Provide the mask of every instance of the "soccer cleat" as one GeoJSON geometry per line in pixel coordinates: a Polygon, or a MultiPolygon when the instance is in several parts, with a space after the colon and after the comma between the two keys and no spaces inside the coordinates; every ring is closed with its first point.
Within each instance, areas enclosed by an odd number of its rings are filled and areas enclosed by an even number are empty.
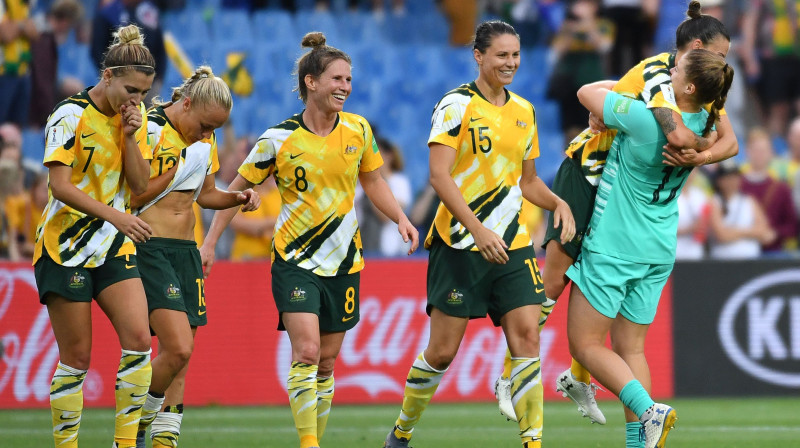
{"type": "Polygon", "coordinates": [[[517,417],[514,408],[511,397],[511,379],[500,377],[496,380],[494,389],[500,412],[504,416],[509,420],[517,421],[517,417]]]}
{"type": "Polygon", "coordinates": [[[642,431],[644,434],[645,448],[664,448],[669,431],[673,428],[677,419],[677,415],[675,410],[666,404],[657,403],[646,410],[640,419],[642,423],[642,431]]]}
{"type": "Polygon", "coordinates": [[[387,436],[384,443],[384,448],[412,448],[409,446],[410,438],[402,437],[398,437],[396,434],[397,427],[395,427],[387,436]]]}
{"type": "Polygon", "coordinates": [[[600,387],[593,383],[590,385],[576,380],[568,368],[558,378],[556,382],[556,391],[561,392],[563,396],[572,400],[578,407],[578,409],[584,417],[588,417],[592,423],[605,424],[607,419],[597,405],[595,398],[596,390],[600,387]]]}

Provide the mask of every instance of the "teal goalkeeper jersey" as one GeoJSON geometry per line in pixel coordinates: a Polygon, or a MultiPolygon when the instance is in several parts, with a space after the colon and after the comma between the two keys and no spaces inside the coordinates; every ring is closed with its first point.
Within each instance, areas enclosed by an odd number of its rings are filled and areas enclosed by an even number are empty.
{"type": "MultiPolygon", "coordinates": [[[[654,264],[669,264],[674,263],[678,221],[678,210],[677,199],[691,169],[667,166],[663,162],[662,149],[667,140],[653,115],[644,102],[629,98],[614,92],[608,92],[604,105],[604,121],[607,127],[618,130],[599,184],[594,208],[587,237],[582,245],[584,249],[632,262],[654,264]]],[[[682,113],[684,124],[699,135],[704,129],[708,114],[704,109],[697,113],[682,113]]]]}

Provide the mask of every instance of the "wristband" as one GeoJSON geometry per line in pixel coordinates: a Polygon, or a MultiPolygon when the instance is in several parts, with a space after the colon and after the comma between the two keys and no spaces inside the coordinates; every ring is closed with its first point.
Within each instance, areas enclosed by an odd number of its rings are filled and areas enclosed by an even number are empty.
{"type": "Polygon", "coordinates": [[[709,150],[707,151],[706,152],[706,157],[704,163],[706,165],[711,163],[712,158],[712,154],[710,150],[709,150]]]}

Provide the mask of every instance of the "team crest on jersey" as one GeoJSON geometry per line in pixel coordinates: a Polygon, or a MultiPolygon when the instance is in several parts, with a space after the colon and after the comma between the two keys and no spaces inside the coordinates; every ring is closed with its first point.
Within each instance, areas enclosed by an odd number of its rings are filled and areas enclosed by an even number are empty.
{"type": "Polygon", "coordinates": [[[70,277],[68,286],[71,288],[81,288],[85,286],[85,276],[84,276],[77,272],[76,272],[70,277]]]}
{"type": "Polygon", "coordinates": [[[181,297],[181,292],[179,287],[175,286],[171,283],[168,288],[166,290],[166,294],[167,298],[173,299],[177,299],[181,297]]]}
{"type": "Polygon", "coordinates": [[[290,296],[290,302],[298,302],[306,300],[306,292],[300,288],[299,287],[295,287],[293,291],[291,291],[290,296]]]}
{"type": "Polygon", "coordinates": [[[345,153],[349,155],[355,154],[358,148],[356,146],[352,145],[347,145],[345,149],[345,153]]]}
{"type": "Polygon", "coordinates": [[[516,121],[516,126],[521,128],[523,129],[527,128],[527,123],[518,119],[516,121]]]}
{"type": "Polygon", "coordinates": [[[447,303],[450,305],[459,305],[463,304],[463,294],[458,291],[454,288],[452,291],[448,293],[447,303]]]}

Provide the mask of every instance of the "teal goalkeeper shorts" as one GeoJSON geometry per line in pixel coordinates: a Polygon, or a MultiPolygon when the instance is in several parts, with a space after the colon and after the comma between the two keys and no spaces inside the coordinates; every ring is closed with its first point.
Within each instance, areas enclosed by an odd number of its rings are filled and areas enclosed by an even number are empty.
{"type": "Polygon", "coordinates": [[[589,302],[598,312],[612,319],[619,315],[637,324],[648,325],[654,320],[662,290],[666,283],[673,268],[673,264],[644,264],[624,260],[584,249],[579,255],[577,260],[567,271],[566,275],[578,286],[589,302]]]}

